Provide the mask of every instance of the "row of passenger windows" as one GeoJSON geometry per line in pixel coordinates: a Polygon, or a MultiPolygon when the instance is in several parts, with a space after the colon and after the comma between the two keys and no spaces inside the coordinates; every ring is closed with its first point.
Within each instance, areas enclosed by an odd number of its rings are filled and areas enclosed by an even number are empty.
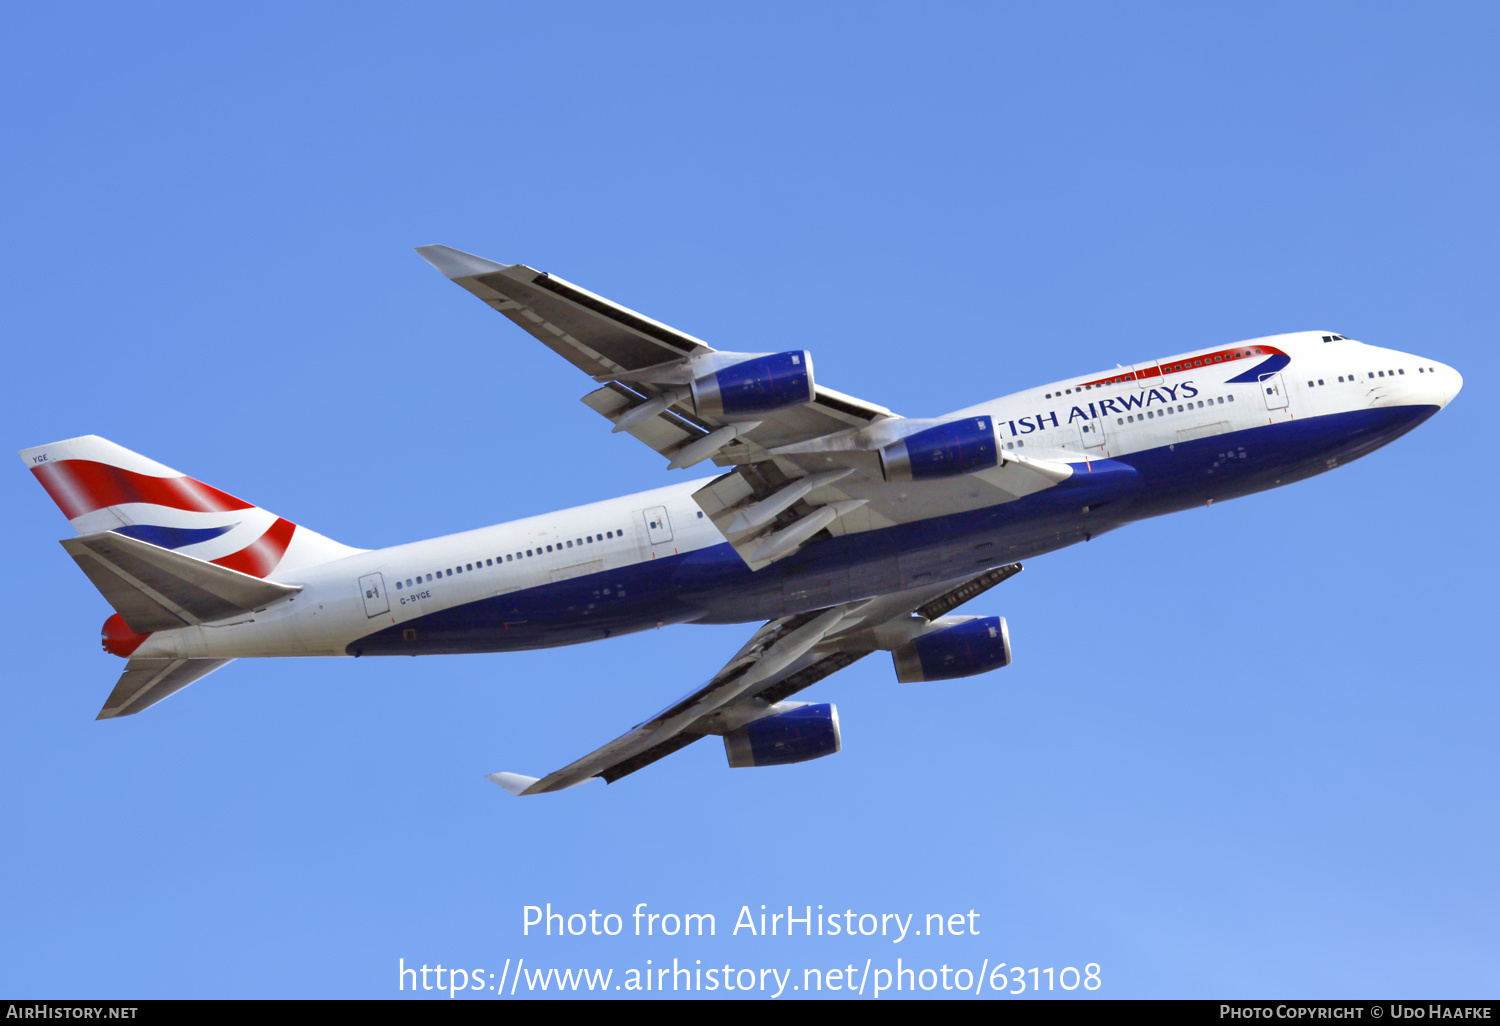
{"type": "MultiPolygon", "coordinates": [[[[1153,411],[1149,410],[1144,415],[1128,415],[1123,418],[1117,418],[1117,424],[1133,423],[1139,420],[1154,419],[1158,416],[1165,416],[1175,412],[1180,413],[1188,409],[1194,408],[1194,404],[1190,402],[1185,404],[1178,404],[1175,408],[1169,404],[1162,409],[1153,411]]],[[[1217,404],[1223,404],[1227,401],[1231,403],[1235,400],[1233,394],[1226,397],[1220,397],[1197,401],[1196,408],[1203,408],[1217,404]]]]}
{"type": "MultiPolygon", "coordinates": [[[[1404,368],[1392,370],[1381,370],[1367,373],[1367,379],[1401,376],[1405,374],[1404,368]]],[[[1357,379],[1357,375],[1350,374],[1346,376],[1339,376],[1337,380],[1340,383],[1354,383],[1357,379]]],[[[1435,373],[1435,368],[1429,367],[1418,367],[1418,373],[1435,373]]],[[[1318,379],[1315,386],[1324,386],[1324,379],[1318,379]]],[[[1315,387],[1314,382],[1309,379],[1307,387],[1315,387]]]]}
{"type": "Polygon", "coordinates": [[[607,531],[601,534],[556,543],[485,559],[482,563],[478,561],[417,576],[404,581],[398,580],[395,585],[398,591],[432,581],[436,578],[450,577],[504,563],[575,547],[581,547],[608,539],[623,537],[624,531],[607,531]]]}

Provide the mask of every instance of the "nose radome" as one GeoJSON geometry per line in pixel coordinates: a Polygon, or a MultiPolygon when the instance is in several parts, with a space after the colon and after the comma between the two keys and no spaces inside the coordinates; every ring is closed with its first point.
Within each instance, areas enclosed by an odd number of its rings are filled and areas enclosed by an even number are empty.
{"type": "Polygon", "coordinates": [[[1445,405],[1454,398],[1461,389],[1463,385],[1463,380],[1461,375],[1454,369],[1448,366],[1447,371],[1451,378],[1451,382],[1447,400],[1444,404],[1445,405]]]}
{"type": "Polygon", "coordinates": [[[1440,364],[1436,366],[1439,385],[1438,406],[1445,407],[1454,398],[1461,389],[1463,384],[1462,376],[1452,367],[1440,364]]]}

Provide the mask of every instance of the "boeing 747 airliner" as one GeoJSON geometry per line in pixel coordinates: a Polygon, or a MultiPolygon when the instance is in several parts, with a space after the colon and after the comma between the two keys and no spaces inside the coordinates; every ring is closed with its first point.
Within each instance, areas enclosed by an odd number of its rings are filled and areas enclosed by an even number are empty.
{"type": "Polygon", "coordinates": [[[812,684],[876,650],[890,652],[899,681],[953,680],[1006,666],[1012,658],[1005,618],[951,612],[1020,570],[1020,562],[1139,520],[1284,485],[1334,468],[1391,442],[1445,406],[1461,388],[1460,374],[1437,361],[1312,330],[1221,345],[1038,386],[936,418],[909,418],[833,390],[816,378],[809,352],[728,353],[549,274],[436,245],[417,250],[429,263],[592,378],[584,404],[682,470],[711,461],[722,474],[572,509],[377,551],[351,548],[94,435],[22,450],[21,458],[78,531],[62,545],[117,612],[103,624],[103,649],[129,661],[98,717],[134,715],[237,658],[502,652],[573,644],[669,624],[767,621],[708,683],[589,755],[541,779],[505,771],[489,777],[515,795],[554,791],[601,777],[610,783],[710,734],[722,737],[730,767],[779,765],[830,755],[841,748],[836,707],[790,700],[812,684]]]}

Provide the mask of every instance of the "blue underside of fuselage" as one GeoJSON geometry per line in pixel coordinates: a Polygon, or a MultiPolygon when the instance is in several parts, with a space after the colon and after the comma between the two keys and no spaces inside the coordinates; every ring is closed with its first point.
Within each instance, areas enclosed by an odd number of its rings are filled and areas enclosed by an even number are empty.
{"type": "Polygon", "coordinates": [[[1126,523],[1256,492],[1318,474],[1389,443],[1438,411],[1436,406],[1397,406],[1288,421],[1134,453],[1119,458],[1075,464],[1075,475],[1060,484],[1006,504],[856,534],[824,538],[789,557],[753,573],[728,543],[481,600],[418,617],[361,638],[347,647],[351,655],[403,655],[488,652],[555,647],[681,622],[730,623],[757,621],[957,578],[1084,541],[1126,523]]]}

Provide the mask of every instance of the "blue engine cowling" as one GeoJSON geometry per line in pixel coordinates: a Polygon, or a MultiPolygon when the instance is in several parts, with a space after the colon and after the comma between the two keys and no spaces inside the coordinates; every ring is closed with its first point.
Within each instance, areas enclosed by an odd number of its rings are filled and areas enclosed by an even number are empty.
{"type": "Polygon", "coordinates": [[[711,417],[751,415],[809,403],[814,399],[814,384],[811,357],[807,351],[791,351],[752,358],[695,379],[692,384],[694,404],[699,415],[711,417]]]}
{"type": "Polygon", "coordinates": [[[897,678],[904,683],[955,679],[974,675],[1009,665],[1012,656],[1006,621],[1002,616],[971,618],[922,635],[892,652],[897,678]]]}
{"type": "Polygon", "coordinates": [[[992,418],[982,416],[965,418],[919,431],[881,449],[882,471],[887,481],[916,481],[962,475],[995,467],[999,462],[999,448],[992,418]]]}
{"type": "Polygon", "coordinates": [[[841,746],[837,710],[833,704],[801,704],[786,711],[756,720],[723,736],[729,767],[738,768],[793,764],[837,753],[841,746]]]}

